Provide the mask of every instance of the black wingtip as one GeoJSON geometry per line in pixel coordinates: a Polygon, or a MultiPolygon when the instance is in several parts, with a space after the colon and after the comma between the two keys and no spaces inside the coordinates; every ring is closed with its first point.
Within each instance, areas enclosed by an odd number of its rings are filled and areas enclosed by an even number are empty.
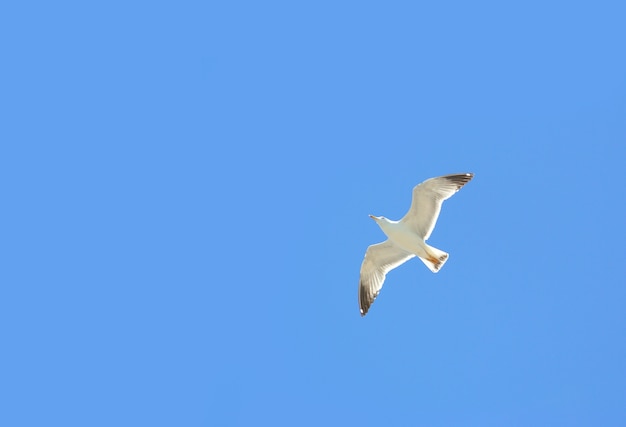
{"type": "Polygon", "coordinates": [[[367,303],[367,298],[363,295],[360,294],[359,297],[360,302],[359,306],[360,316],[363,317],[368,313],[369,307],[367,303]]]}
{"type": "Polygon", "coordinates": [[[457,191],[463,186],[473,179],[474,175],[473,173],[464,173],[462,174],[454,174],[445,176],[445,178],[456,185],[457,185],[457,191]]]}

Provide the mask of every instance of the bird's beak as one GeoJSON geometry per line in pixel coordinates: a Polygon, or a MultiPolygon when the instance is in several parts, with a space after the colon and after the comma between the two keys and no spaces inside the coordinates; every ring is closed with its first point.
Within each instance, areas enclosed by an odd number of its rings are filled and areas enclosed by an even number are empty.
{"type": "Polygon", "coordinates": [[[369,215],[370,218],[375,220],[377,218],[375,216],[371,215],[369,215]]]}

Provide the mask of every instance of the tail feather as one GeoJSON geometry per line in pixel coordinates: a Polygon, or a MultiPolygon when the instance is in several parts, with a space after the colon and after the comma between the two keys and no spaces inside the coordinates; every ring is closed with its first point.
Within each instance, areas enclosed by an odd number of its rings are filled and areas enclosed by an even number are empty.
{"type": "Polygon", "coordinates": [[[427,252],[428,258],[424,258],[420,257],[419,258],[433,273],[437,273],[449,258],[449,254],[443,251],[428,245],[426,245],[427,252]]]}

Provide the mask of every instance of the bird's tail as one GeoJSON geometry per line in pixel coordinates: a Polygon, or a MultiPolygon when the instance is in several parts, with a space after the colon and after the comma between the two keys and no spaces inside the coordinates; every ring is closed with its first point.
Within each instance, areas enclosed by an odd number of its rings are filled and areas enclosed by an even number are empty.
{"type": "Polygon", "coordinates": [[[428,258],[419,257],[424,263],[433,273],[437,273],[449,258],[449,254],[445,252],[433,247],[426,244],[426,250],[428,258]]]}

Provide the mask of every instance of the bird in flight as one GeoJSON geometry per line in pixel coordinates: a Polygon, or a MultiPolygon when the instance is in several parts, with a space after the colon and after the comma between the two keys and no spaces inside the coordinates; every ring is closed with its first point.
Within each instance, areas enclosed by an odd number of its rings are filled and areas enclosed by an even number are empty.
{"type": "Polygon", "coordinates": [[[443,201],[448,199],[473,178],[473,173],[464,173],[441,176],[429,179],[415,186],[413,190],[411,207],[405,216],[399,221],[390,220],[382,216],[369,215],[380,227],[388,239],[383,242],[369,246],[366,251],[364,259],[361,266],[359,288],[359,303],[361,316],[365,316],[381,289],[388,272],[416,256],[434,273],[438,272],[447,260],[449,255],[445,252],[429,245],[425,242],[430,236],[434,228],[440,212],[443,201]]]}

